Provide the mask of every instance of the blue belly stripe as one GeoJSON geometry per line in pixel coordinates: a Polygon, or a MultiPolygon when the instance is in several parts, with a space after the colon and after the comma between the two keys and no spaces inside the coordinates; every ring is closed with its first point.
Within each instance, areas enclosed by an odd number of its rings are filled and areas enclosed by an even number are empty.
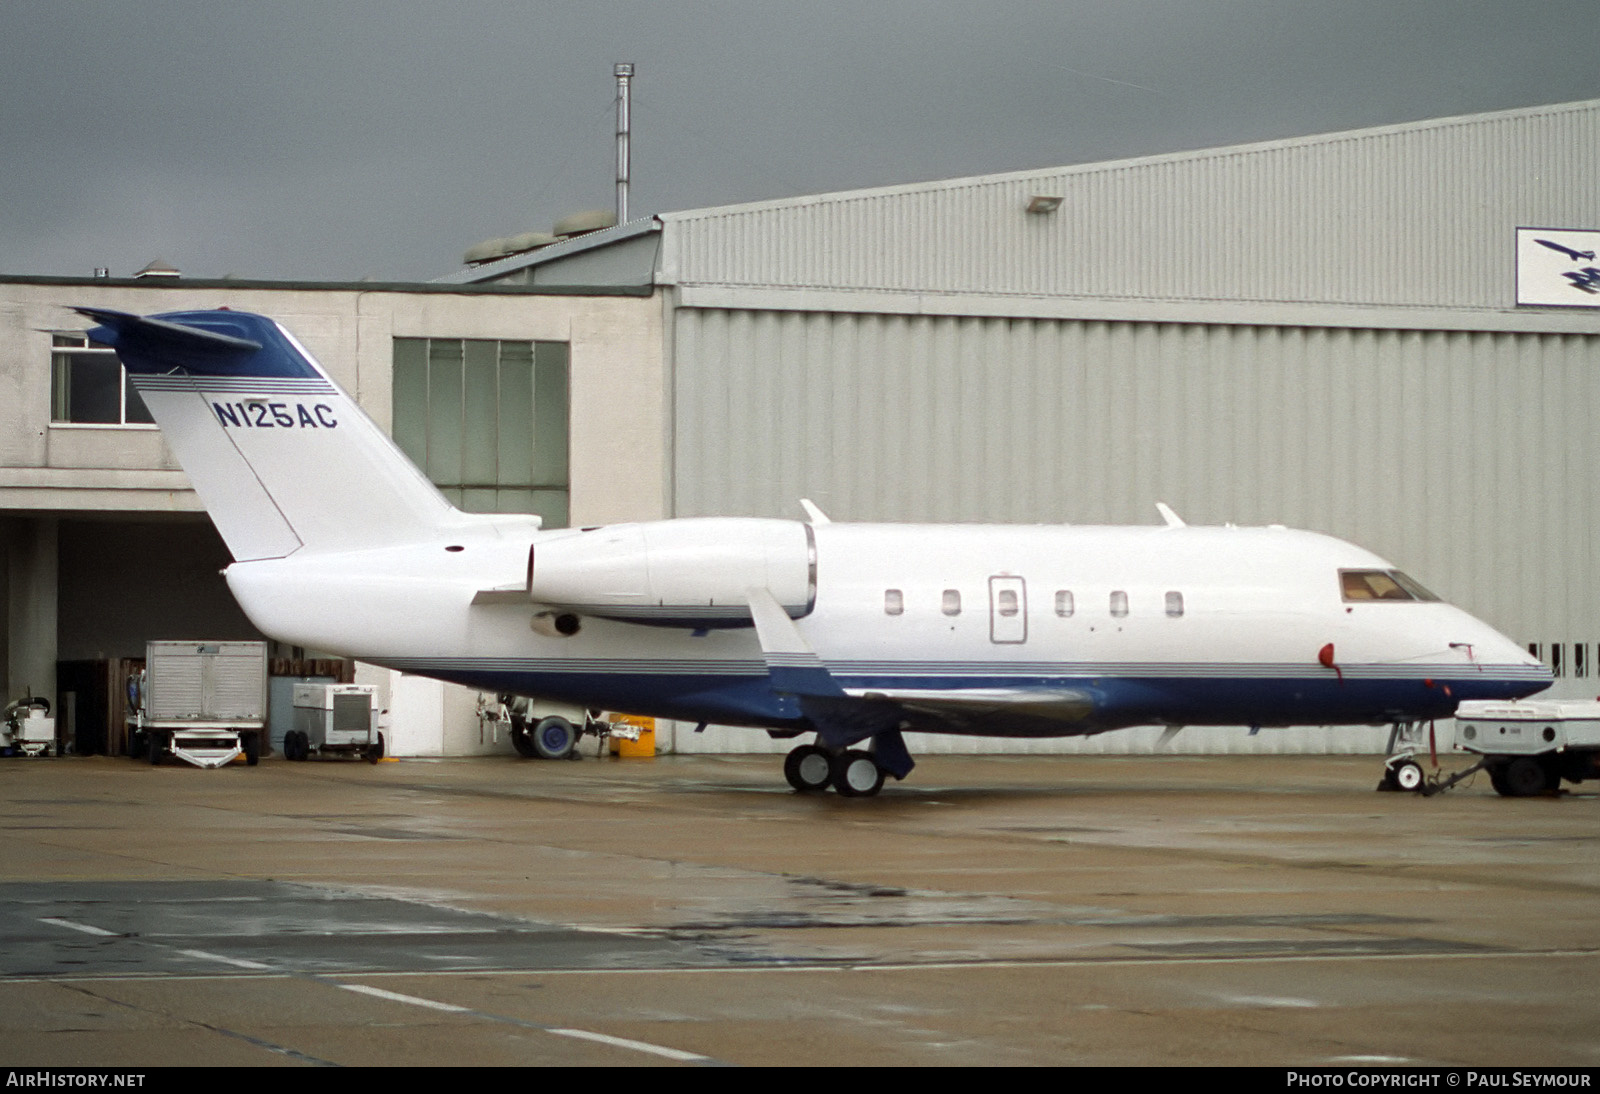
{"type": "MultiPolygon", "coordinates": [[[[1040,663],[1023,666],[938,665],[935,672],[908,670],[907,663],[835,663],[829,667],[840,685],[849,689],[948,690],[1031,686],[1082,690],[1095,697],[1095,712],[1088,721],[1061,726],[1062,735],[1161,722],[1201,725],[1291,725],[1371,724],[1451,716],[1459,700],[1516,699],[1548,686],[1549,672],[1537,666],[1381,666],[1345,666],[1343,679],[1301,666],[1203,666],[1204,672],[1179,673],[1169,665],[1093,666],[1089,672],[1071,672],[1085,666],[1040,663]]],[[[375,663],[484,690],[526,694],[590,707],[692,721],[791,728],[802,721],[795,698],[774,692],[765,664],[742,662],[497,658],[373,658],[375,663]]]]}

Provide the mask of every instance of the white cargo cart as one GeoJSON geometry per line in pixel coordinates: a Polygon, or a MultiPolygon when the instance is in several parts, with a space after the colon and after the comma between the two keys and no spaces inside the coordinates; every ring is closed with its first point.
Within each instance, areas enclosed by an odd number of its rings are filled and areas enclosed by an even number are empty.
{"type": "Polygon", "coordinates": [[[294,726],[285,736],[282,749],[287,760],[307,760],[312,753],[341,753],[364,757],[375,763],[384,756],[385,742],[381,727],[376,688],[371,685],[315,683],[298,683],[293,688],[294,726]]]}
{"type": "Polygon", "coordinates": [[[58,750],[55,719],[51,717],[49,700],[41,697],[24,697],[7,705],[0,723],[0,748],[12,754],[34,757],[49,755],[58,750]]]}
{"type": "Polygon", "coordinates": [[[154,641],[147,644],[145,670],[129,681],[131,750],[135,758],[145,754],[154,765],[168,755],[203,768],[218,768],[243,755],[248,765],[256,765],[267,720],[266,643],[246,641],[154,641]]]}
{"type": "Polygon", "coordinates": [[[1574,783],[1600,777],[1600,701],[1547,700],[1543,701],[1465,701],[1458,706],[1454,749],[1481,757],[1471,767],[1441,779],[1426,779],[1413,754],[1405,753],[1391,757],[1386,765],[1391,788],[1431,794],[1446,790],[1480,770],[1487,771],[1492,786],[1500,795],[1518,797],[1558,791],[1563,779],[1574,783]]]}

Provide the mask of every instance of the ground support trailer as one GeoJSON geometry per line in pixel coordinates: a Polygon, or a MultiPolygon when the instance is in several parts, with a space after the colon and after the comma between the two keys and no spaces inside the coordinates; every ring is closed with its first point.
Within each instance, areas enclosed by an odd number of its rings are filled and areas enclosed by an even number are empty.
{"type": "Polygon", "coordinates": [[[282,749],[287,760],[307,760],[312,753],[339,753],[363,757],[376,764],[384,756],[385,744],[376,687],[369,685],[313,683],[298,683],[293,688],[294,726],[285,736],[282,749]]]}
{"type": "Polygon", "coordinates": [[[205,769],[219,767],[242,755],[249,766],[257,764],[268,718],[266,643],[243,641],[154,641],[147,644],[145,671],[129,679],[131,750],[135,757],[147,756],[153,765],[169,755],[205,769]]]}
{"type": "Polygon", "coordinates": [[[1421,766],[1410,752],[1390,757],[1386,765],[1387,789],[1413,790],[1429,795],[1446,790],[1480,770],[1487,772],[1494,789],[1503,796],[1520,797],[1559,791],[1563,779],[1575,783],[1600,777],[1600,701],[1547,700],[1510,702],[1470,701],[1461,703],[1456,713],[1455,750],[1478,755],[1478,762],[1465,770],[1440,778],[1425,778],[1421,766]]]}
{"type": "Polygon", "coordinates": [[[34,757],[49,755],[59,751],[56,735],[56,721],[50,714],[50,704],[46,698],[29,696],[15,701],[7,705],[0,721],[0,751],[7,755],[18,755],[34,757]]]}

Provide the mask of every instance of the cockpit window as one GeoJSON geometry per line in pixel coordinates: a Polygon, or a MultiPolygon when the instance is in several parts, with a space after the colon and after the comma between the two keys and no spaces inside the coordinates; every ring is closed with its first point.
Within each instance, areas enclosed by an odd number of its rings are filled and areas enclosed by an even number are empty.
{"type": "Polygon", "coordinates": [[[1345,601],[1439,601],[1437,596],[1400,571],[1360,570],[1340,570],[1341,592],[1345,601]]]}

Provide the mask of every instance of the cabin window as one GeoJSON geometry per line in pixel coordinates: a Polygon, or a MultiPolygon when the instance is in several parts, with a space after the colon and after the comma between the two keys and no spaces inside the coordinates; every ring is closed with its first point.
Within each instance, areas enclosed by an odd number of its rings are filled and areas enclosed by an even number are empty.
{"type": "Polygon", "coordinates": [[[1437,596],[1400,571],[1362,570],[1341,570],[1339,573],[1343,599],[1347,601],[1439,601],[1437,596]]]}
{"type": "Polygon", "coordinates": [[[1057,615],[1064,618],[1072,616],[1075,610],[1074,595],[1070,590],[1058,590],[1055,595],[1055,610],[1057,615]]]}
{"type": "Polygon", "coordinates": [[[1016,590],[1007,588],[998,591],[996,602],[996,609],[999,615],[1006,617],[1013,617],[1019,614],[1019,599],[1016,590]]]}
{"type": "Polygon", "coordinates": [[[1179,591],[1168,591],[1165,595],[1165,611],[1167,616],[1175,618],[1180,617],[1184,614],[1184,601],[1183,594],[1179,591]]]}
{"type": "Polygon", "coordinates": [[[1129,611],[1128,594],[1124,591],[1118,590],[1110,593],[1110,613],[1112,617],[1121,618],[1127,616],[1129,611]]]}
{"type": "Polygon", "coordinates": [[[904,610],[904,599],[902,589],[886,589],[884,599],[884,609],[887,614],[893,616],[901,615],[904,610]]]}
{"type": "Polygon", "coordinates": [[[953,589],[945,589],[942,594],[941,611],[948,616],[954,616],[961,613],[961,596],[959,590],[953,589]]]}

